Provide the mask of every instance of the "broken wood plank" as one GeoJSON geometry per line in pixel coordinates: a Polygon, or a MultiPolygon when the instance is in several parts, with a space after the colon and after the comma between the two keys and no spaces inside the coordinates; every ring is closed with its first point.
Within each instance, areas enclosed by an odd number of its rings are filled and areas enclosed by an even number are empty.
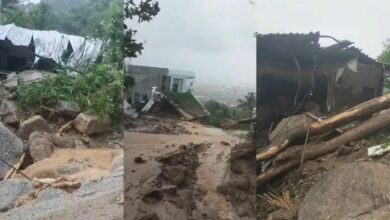
{"type": "Polygon", "coordinates": [[[73,123],[74,120],[72,120],[62,125],[59,130],[57,134],[57,136],[62,136],[60,135],[64,132],[67,132],[71,127],[73,123]]]}
{"type": "MultiPolygon", "coordinates": [[[[352,142],[357,141],[383,128],[390,125],[390,108],[374,117],[371,118],[360,125],[340,135],[335,138],[324,143],[314,144],[306,149],[305,154],[305,161],[317,158],[323,155],[336,151],[341,145],[352,142]]],[[[257,186],[261,187],[277,176],[287,171],[292,169],[300,164],[301,156],[303,150],[301,146],[296,146],[283,153],[278,156],[277,164],[276,165],[257,176],[256,183],[257,181],[257,186]]]]}
{"type": "Polygon", "coordinates": [[[294,141],[305,136],[307,130],[310,125],[310,135],[313,136],[331,131],[343,125],[372,114],[388,108],[390,107],[390,94],[386,94],[377,98],[364,102],[345,111],[337,115],[335,115],[326,119],[312,123],[309,125],[303,125],[285,132],[277,136],[274,141],[264,149],[257,153],[256,158],[257,161],[269,160],[287,148],[294,141]]]}
{"type": "Polygon", "coordinates": [[[9,170],[6,174],[4,178],[4,180],[11,179],[13,178],[16,172],[14,168],[18,170],[19,170],[25,159],[26,155],[26,153],[23,153],[20,159],[15,163],[14,167],[9,170]]]}

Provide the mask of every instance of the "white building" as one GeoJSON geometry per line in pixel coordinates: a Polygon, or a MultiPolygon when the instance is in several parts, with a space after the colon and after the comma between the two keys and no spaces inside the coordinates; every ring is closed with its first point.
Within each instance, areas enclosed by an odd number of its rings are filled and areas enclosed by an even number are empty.
{"type": "Polygon", "coordinates": [[[196,72],[173,69],[168,69],[168,76],[171,78],[170,83],[170,89],[171,91],[181,93],[191,91],[192,88],[195,80],[195,73],[196,72]]]}

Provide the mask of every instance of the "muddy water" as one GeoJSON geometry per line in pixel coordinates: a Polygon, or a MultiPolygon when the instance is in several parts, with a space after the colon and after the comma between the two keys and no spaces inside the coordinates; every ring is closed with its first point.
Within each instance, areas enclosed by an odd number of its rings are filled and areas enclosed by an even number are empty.
{"type": "Polygon", "coordinates": [[[227,141],[233,146],[238,143],[237,138],[230,136],[218,129],[206,129],[211,137],[215,137],[210,148],[205,153],[200,155],[199,159],[201,164],[196,171],[198,179],[197,184],[202,186],[208,191],[202,202],[198,202],[198,209],[202,209],[206,207],[216,210],[220,218],[233,219],[239,219],[233,208],[230,203],[226,201],[226,197],[222,195],[216,191],[217,187],[221,184],[227,172],[228,166],[227,160],[230,153],[230,146],[223,145],[219,142],[223,140],[227,141]]]}
{"type": "MultiPolygon", "coordinates": [[[[182,125],[193,134],[174,135],[156,134],[152,134],[132,132],[125,133],[125,160],[129,160],[124,164],[132,164],[131,160],[135,157],[141,156],[145,159],[152,160],[157,156],[172,152],[177,150],[181,144],[185,144],[192,143],[196,144],[208,142],[212,144],[205,151],[199,154],[199,159],[200,165],[196,171],[198,179],[196,184],[207,190],[207,193],[202,200],[197,202],[198,209],[201,210],[205,207],[217,211],[220,218],[231,219],[239,219],[230,203],[226,201],[226,197],[220,194],[216,191],[217,187],[222,183],[228,169],[227,160],[232,147],[240,141],[239,137],[228,134],[220,129],[206,127],[197,123],[183,122],[182,125]],[[221,140],[230,143],[229,146],[221,144],[221,140]]],[[[128,178],[130,182],[125,184],[133,186],[132,192],[130,196],[134,197],[135,188],[138,184],[134,182],[134,178],[128,178]]],[[[136,206],[133,205],[129,207],[129,213],[136,210],[136,206]]],[[[134,175],[140,175],[141,170],[137,169],[138,173],[134,175]]],[[[132,175],[130,172],[124,175],[132,175]]]]}
{"type": "MultiPolygon", "coordinates": [[[[71,179],[80,181],[98,179],[109,174],[113,165],[113,159],[121,152],[114,152],[120,150],[104,149],[55,149],[51,157],[33,164],[25,169],[23,172],[29,177],[44,178],[65,176],[71,179]]],[[[16,178],[21,178],[21,175],[16,175],[16,178]]]]}

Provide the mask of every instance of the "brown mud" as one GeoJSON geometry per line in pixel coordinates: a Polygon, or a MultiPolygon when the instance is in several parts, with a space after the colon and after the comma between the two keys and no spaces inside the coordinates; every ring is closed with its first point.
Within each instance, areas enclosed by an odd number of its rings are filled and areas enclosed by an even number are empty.
{"type": "MultiPolygon", "coordinates": [[[[247,212],[241,210],[241,214],[248,216],[252,214],[253,218],[241,217],[237,208],[233,206],[240,198],[234,197],[230,198],[228,193],[221,193],[219,189],[224,183],[230,184],[230,157],[232,148],[244,141],[238,137],[227,133],[220,129],[208,127],[195,122],[184,122],[176,120],[177,126],[183,126],[189,133],[176,135],[129,132],[125,133],[125,209],[125,219],[181,219],[185,220],[200,219],[232,219],[254,219],[254,210],[247,212]]],[[[243,200],[244,194],[240,199],[243,200]]]]}

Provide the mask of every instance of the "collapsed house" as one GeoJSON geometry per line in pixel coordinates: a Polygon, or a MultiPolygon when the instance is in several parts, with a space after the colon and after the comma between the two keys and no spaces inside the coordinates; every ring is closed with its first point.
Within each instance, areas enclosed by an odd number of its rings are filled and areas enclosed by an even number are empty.
{"type": "Polygon", "coordinates": [[[352,42],[346,40],[340,41],[330,36],[325,36],[316,32],[305,34],[257,34],[257,92],[258,136],[262,136],[269,131],[284,118],[304,112],[310,112],[319,117],[336,113],[363,102],[379,96],[383,94],[384,66],[363,53],[357,48],[352,46],[352,42]],[[334,40],[335,44],[325,47],[321,47],[319,41],[323,38],[329,38],[334,40]]]}
{"type": "Polygon", "coordinates": [[[64,34],[57,31],[48,31],[32,30],[19,27],[14,24],[9,24],[5,25],[0,25],[0,71],[4,73],[15,71],[21,71],[31,69],[41,69],[50,70],[58,64],[73,67],[77,67],[91,62],[95,62],[97,59],[103,46],[103,42],[98,39],[89,39],[78,36],[64,34]]]}
{"type": "Polygon", "coordinates": [[[131,77],[134,81],[134,86],[129,89],[126,95],[129,103],[133,106],[142,106],[137,110],[144,112],[149,111],[157,102],[164,106],[159,109],[172,107],[183,116],[187,119],[191,120],[192,119],[201,118],[208,115],[207,111],[193,95],[191,91],[195,78],[195,72],[173,69],[163,68],[132,65],[125,65],[125,77],[131,77]]]}

